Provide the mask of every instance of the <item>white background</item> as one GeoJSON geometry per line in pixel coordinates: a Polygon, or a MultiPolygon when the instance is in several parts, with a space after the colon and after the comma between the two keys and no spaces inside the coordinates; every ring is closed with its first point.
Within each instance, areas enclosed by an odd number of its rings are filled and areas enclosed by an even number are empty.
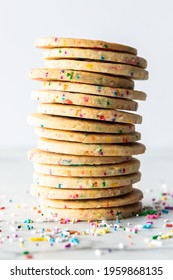
{"type": "Polygon", "coordinates": [[[29,81],[27,77],[29,69],[33,67],[41,67],[44,65],[42,59],[42,52],[34,47],[35,38],[49,36],[75,37],[99,39],[127,44],[137,48],[139,55],[148,59],[148,69],[150,73],[150,77],[149,81],[144,81],[136,82],[136,89],[140,89],[147,92],[148,98],[146,102],[140,102],[139,113],[143,115],[143,124],[137,129],[143,133],[142,142],[146,144],[148,148],[153,148],[173,147],[172,111],[173,99],[173,91],[172,87],[173,79],[173,34],[172,30],[173,24],[173,1],[166,0],[162,1],[156,0],[148,1],[130,0],[89,0],[85,1],[79,0],[32,0],[28,1],[18,0],[0,0],[0,81],[1,85],[0,90],[0,123],[1,129],[0,148],[36,146],[36,141],[33,128],[26,124],[27,113],[36,111],[36,105],[30,98],[30,93],[32,89],[37,89],[41,88],[41,83],[37,82],[29,81]]]}

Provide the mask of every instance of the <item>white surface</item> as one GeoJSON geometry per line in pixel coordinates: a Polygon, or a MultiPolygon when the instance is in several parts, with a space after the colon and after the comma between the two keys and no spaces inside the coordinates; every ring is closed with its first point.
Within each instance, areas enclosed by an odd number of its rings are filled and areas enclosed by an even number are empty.
{"type": "MultiPolygon", "coordinates": [[[[0,211],[0,229],[2,229],[1,238],[5,238],[4,243],[0,245],[0,259],[24,259],[23,251],[28,251],[32,254],[34,259],[125,259],[173,259],[173,239],[169,239],[163,240],[163,244],[161,248],[149,248],[145,242],[145,238],[150,238],[160,232],[165,233],[170,232],[171,228],[163,228],[164,220],[168,219],[173,222],[173,211],[170,211],[169,214],[163,214],[158,220],[151,220],[155,223],[152,229],[143,229],[136,234],[130,232],[131,238],[127,238],[128,233],[122,229],[100,236],[94,237],[90,234],[85,236],[79,236],[80,243],[76,248],[64,249],[64,243],[57,244],[51,247],[49,242],[41,243],[38,247],[29,241],[29,237],[32,237],[31,232],[26,230],[23,221],[29,218],[35,221],[37,217],[31,209],[31,206],[37,205],[37,199],[32,198],[29,193],[30,186],[32,179],[32,163],[28,162],[25,157],[26,150],[21,151],[1,152],[0,163],[1,176],[0,179],[0,206],[3,206],[2,201],[6,200],[7,211],[0,211]],[[9,230],[10,221],[17,221],[17,225],[22,223],[24,230],[16,233],[25,240],[23,249],[19,247],[19,239],[11,243],[5,236],[13,237],[14,232],[9,230]],[[96,256],[95,249],[101,249],[101,256],[96,256]],[[119,243],[123,243],[126,246],[124,250],[119,249],[119,243]],[[16,208],[16,204],[25,205],[25,208],[16,208]],[[8,203],[9,199],[13,199],[13,203],[8,203]],[[131,241],[135,245],[129,245],[131,241]],[[5,199],[2,195],[6,195],[5,199]],[[111,252],[107,251],[111,248],[111,252]]],[[[142,164],[143,179],[140,185],[144,192],[144,205],[151,205],[151,198],[159,197],[159,193],[164,192],[163,183],[166,182],[169,191],[173,192],[172,168],[173,164],[173,151],[167,150],[150,151],[144,156],[140,157],[142,164]]],[[[53,229],[56,226],[62,229],[70,229],[77,230],[81,232],[87,229],[91,228],[88,223],[80,223],[61,225],[57,223],[34,223],[34,228],[49,228],[53,229]]],[[[143,224],[148,220],[144,217],[136,217],[122,221],[120,225],[127,228],[127,222],[131,223],[130,227],[139,224],[143,224]]],[[[38,236],[38,234],[33,234],[33,236],[38,236]]]]}
{"type": "Polygon", "coordinates": [[[173,58],[172,54],[173,44],[173,35],[172,31],[173,21],[172,13],[173,7],[173,0],[168,0],[164,1],[160,0],[145,1],[133,0],[86,0],[88,1],[75,0],[71,1],[67,0],[32,0],[28,1],[18,0],[0,0],[0,30],[1,42],[0,46],[1,62],[0,72],[1,82],[1,90],[0,115],[1,131],[0,146],[15,146],[19,147],[25,145],[31,146],[35,144],[35,139],[33,135],[33,128],[26,126],[26,119],[27,113],[36,111],[36,104],[30,100],[30,95],[31,89],[38,89],[42,86],[39,82],[35,83],[28,80],[27,75],[30,68],[39,67],[43,66],[42,55],[41,50],[35,50],[34,45],[35,39],[39,37],[51,36],[74,37],[81,37],[95,39],[100,39],[132,45],[139,50],[139,55],[143,56],[148,59],[150,78],[148,82],[144,81],[136,82],[136,89],[142,89],[148,93],[148,97],[147,102],[140,102],[139,111],[143,116],[144,120],[143,124],[138,128],[142,132],[143,142],[149,147],[173,147],[173,131],[170,127],[170,123],[172,119],[172,106],[173,102],[172,85],[172,72],[173,58]]]}

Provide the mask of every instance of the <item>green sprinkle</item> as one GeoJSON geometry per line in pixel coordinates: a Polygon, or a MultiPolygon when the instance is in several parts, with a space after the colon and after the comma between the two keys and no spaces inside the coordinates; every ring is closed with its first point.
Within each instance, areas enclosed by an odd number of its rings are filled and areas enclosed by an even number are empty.
{"type": "Polygon", "coordinates": [[[70,78],[71,81],[73,78],[73,74],[74,74],[72,71],[71,73],[67,73],[66,76],[70,78]]]}
{"type": "Polygon", "coordinates": [[[26,251],[22,252],[22,255],[28,255],[29,253],[29,251],[26,251]]]}
{"type": "Polygon", "coordinates": [[[158,237],[162,235],[154,235],[156,236],[152,236],[153,241],[154,240],[158,238],[158,237]]]}
{"type": "Polygon", "coordinates": [[[102,47],[106,48],[110,47],[106,44],[102,47]]]}
{"type": "Polygon", "coordinates": [[[110,104],[109,100],[108,102],[107,100],[107,106],[111,105],[110,104]]]}
{"type": "Polygon", "coordinates": [[[144,211],[140,213],[139,212],[139,216],[147,216],[149,214],[156,214],[159,212],[156,210],[146,210],[144,211]]]}
{"type": "Polygon", "coordinates": [[[102,186],[105,187],[106,186],[106,182],[102,182],[102,186]]]}

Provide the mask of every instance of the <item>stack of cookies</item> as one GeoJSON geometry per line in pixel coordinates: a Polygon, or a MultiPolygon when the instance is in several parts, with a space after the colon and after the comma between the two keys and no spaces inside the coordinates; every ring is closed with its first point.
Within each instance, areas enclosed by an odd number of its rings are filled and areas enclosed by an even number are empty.
{"type": "Polygon", "coordinates": [[[135,131],[135,124],[139,124],[143,121],[141,116],[132,112],[137,110],[138,104],[135,100],[146,100],[146,94],[141,91],[134,90],[134,79],[144,80],[148,78],[148,73],[145,69],[147,65],[146,59],[137,56],[137,50],[128,46],[100,41],[81,39],[46,38],[36,40],[36,47],[44,49],[45,68],[32,69],[29,74],[29,78],[43,82],[42,90],[32,91],[32,98],[39,101],[37,113],[29,115],[28,120],[30,124],[35,126],[35,132],[39,136],[37,148],[29,151],[28,156],[34,163],[34,172],[32,190],[33,195],[39,197],[43,214],[61,219],[80,220],[95,220],[124,218],[132,216],[140,212],[142,208],[141,200],[143,196],[141,191],[132,187],[134,183],[140,181],[141,175],[139,171],[140,161],[131,156],[144,153],[145,146],[137,142],[141,138],[140,133],[135,131]]]}

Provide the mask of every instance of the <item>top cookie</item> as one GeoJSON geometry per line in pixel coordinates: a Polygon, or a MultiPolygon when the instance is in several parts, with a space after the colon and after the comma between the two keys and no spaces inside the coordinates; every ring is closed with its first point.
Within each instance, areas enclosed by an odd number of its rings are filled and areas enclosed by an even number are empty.
{"type": "Polygon", "coordinates": [[[43,48],[47,48],[66,47],[72,47],[85,48],[98,49],[111,50],[124,52],[134,54],[136,55],[137,54],[137,50],[135,48],[128,46],[120,44],[97,40],[82,39],[76,38],[62,38],[54,37],[50,37],[48,38],[40,38],[36,40],[35,45],[36,47],[43,48]]]}

